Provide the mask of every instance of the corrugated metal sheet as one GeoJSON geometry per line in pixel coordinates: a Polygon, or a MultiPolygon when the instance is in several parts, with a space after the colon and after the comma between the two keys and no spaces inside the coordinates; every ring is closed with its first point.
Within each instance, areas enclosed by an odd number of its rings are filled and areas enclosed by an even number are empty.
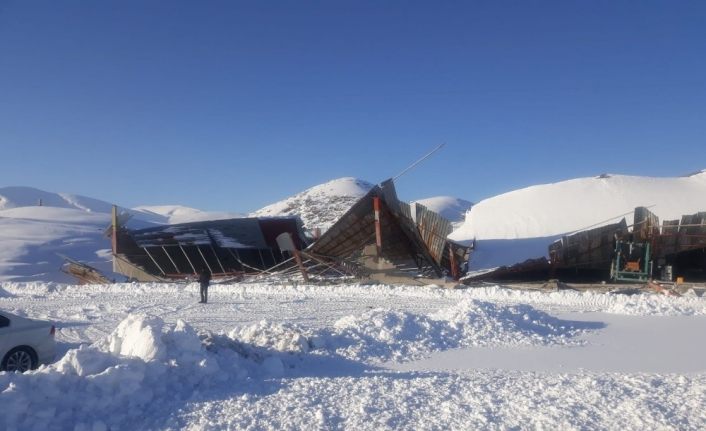
{"type": "Polygon", "coordinates": [[[444,250],[447,243],[446,237],[452,232],[453,228],[450,222],[437,213],[430,210],[420,203],[414,204],[416,215],[416,224],[421,236],[433,258],[440,264],[442,262],[444,250]]]}
{"type": "Polygon", "coordinates": [[[258,218],[240,218],[223,220],[194,222],[131,231],[131,236],[140,247],[153,247],[167,245],[210,245],[214,241],[222,248],[266,248],[268,245],[262,232],[258,218]]]}

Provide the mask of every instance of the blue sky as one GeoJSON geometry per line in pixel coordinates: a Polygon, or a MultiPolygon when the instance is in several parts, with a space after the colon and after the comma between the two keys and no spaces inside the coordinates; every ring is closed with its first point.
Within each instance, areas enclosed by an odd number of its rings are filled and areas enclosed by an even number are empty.
{"type": "Polygon", "coordinates": [[[452,195],[475,201],[521,187],[606,172],[671,177],[706,168],[706,2],[524,1],[403,2],[391,1],[119,1],[111,2],[2,0],[0,10],[0,186],[25,185],[52,191],[77,193],[126,205],[178,203],[206,210],[252,210],[338,176],[355,176],[375,183],[396,174],[438,144],[446,143],[445,149],[397,182],[402,199],[452,195]]]}

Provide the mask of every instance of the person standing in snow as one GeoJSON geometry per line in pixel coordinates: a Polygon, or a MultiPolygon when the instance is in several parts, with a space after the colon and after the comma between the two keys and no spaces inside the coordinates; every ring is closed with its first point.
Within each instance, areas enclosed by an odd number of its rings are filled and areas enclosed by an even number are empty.
{"type": "Polygon", "coordinates": [[[198,280],[200,284],[200,296],[201,298],[200,303],[207,303],[207,296],[209,284],[211,279],[211,275],[210,271],[206,268],[202,268],[201,272],[200,272],[198,280]]]}

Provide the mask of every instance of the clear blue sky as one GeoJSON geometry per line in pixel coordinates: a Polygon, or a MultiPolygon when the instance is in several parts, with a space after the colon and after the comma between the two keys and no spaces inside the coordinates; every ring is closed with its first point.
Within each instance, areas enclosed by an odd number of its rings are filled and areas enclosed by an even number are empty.
{"type": "Polygon", "coordinates": [[[461,1],[246,1],[47,1],[1,0],[0,9],[0,186],[25,185],[52,191],[82,194],[126,205],[178,203],[206,210],[249,211],[335,177],[353,176],[375,182],[394,175],[439,143],[446,142],[444,150],[397,182],[402,199],[452,195],[474,201],[520,187],[606,172],[671,177],[706,168],[706,1],[461,1]]]}

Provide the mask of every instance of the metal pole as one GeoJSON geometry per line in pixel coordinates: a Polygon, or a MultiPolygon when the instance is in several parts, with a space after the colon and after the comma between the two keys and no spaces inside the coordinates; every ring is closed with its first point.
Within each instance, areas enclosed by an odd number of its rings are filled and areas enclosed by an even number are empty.
{"type": "MultiPolygon", "coordinates": [[[[240,270],[243,271],[244,269],[240,260],[238,256],[237,258],[236,256],[230,248],[225,248],[235,260],[235,261],[241,265],[240,270]]],[[[236,252],[237,254],[237,249],[236,252]]]]}
{"type": "Polygon", "coordinates": [[[216,259],[224,274],[226,273],[225,269],[217,254],[215,248],[211,244],[210,247],[216,259]]]}
{"type": "Polygon", "coordinates": [[[446,143],[442,143],[431,151],[408,167],[400,173],[397,176],[393,177],[393,181],[397,180],[400,177],[412,169],[420,163],[442,148],[445,144],[446,143]]]}
{"type": "Polygon", "coordinates": [[[186,258],[192,269],[194,274],[197,274],[197,271],[184,249],[181,245],[180,243],[178,246],[182,251],[186,258]]]}
{"type": "Polygon", "coordinates": [[[213,273],[213,272],[204,255],[200,249],[200,248],[197,243],[196,245],[197,249],[207,267],[209,271],[209,272],[213,273]]]}
{"type": "Polygon", "coordinates": [[[162,275],[166,275],[166,273],[164,271],[154,258],[149,252],[147,248],[146,247],[142,247],[143,249],[154,263],[162,274],[162,275]]]}
{"type": "Polygon", "coordinates": [[[263,271],[264,270],[266,270],[266,266],[261,249],[258,248],[258,252],[261,262],[263,271]]]}
{"type": "Polygon", "coordinates": [[[167,247],[162,246],[162,248],[165,253],[175,268],[177,274],[181,272],[175,262],[169,254],[166,248],[167,247]]]}
{"type": "Polygon", "coordinates": [[[381,228],[380,215],[381,205],[380,198],[376,196],[373,198],[374,208],[375,231],[376,239],[376,252],[378,258],[382,256],[382,243],[381,228]]]}

